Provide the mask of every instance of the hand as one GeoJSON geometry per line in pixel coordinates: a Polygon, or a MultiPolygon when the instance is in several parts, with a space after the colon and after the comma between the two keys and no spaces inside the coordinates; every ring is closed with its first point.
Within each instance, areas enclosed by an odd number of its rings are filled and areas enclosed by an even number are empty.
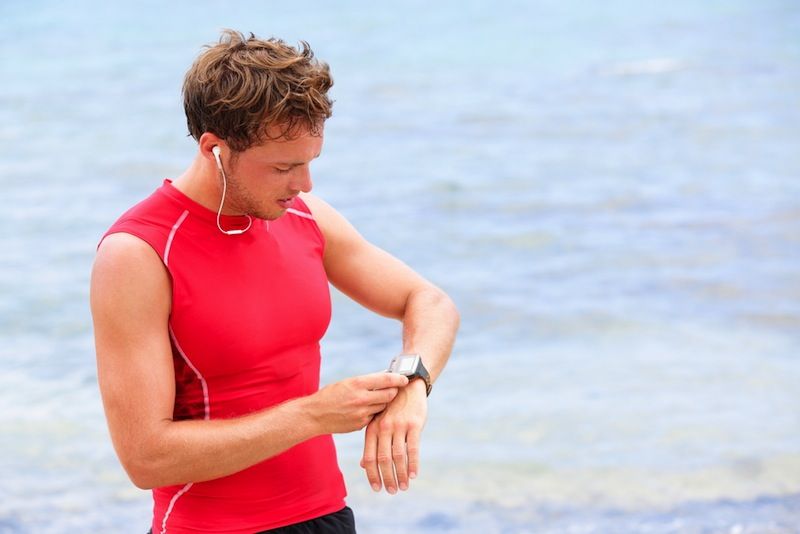
{"type": "Polygon", "coordinates": [[[398,393],[399,389],[407,385],[409,381],[405,376],[382,372],[346,379],[324,387],[314,394],[306,398],[309,411],[319,423],[321,434],[346,433],[361,429],[371,421],[374,415],[384,410],[398,393]]]}
{"type": "Polygon", "coordinates": [[[417,379],[412,381],[407,387],[401,389],[385,410],[374,417],[366,428],[364,452],[360,465],[365,469],[368,480],[375,491],[381,491],[381,481],[389,494],[395,494],[398,488],[404,491],[408,489],[410,479],[416,478],[419,468],[419,445],[421,432],[427,418],[427,402],[425,381],[417,379]]]}

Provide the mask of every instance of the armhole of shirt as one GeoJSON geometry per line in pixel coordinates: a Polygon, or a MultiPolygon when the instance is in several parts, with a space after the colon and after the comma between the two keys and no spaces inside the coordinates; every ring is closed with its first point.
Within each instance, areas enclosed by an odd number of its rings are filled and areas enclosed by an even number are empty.
{"type": "Polygon", "coordinates": [[[309,219],[319,238],[322,246],[323,256],[325,251],[326,246],[326,242],[325,237],[314,216],[311,210],[305,202],[304,202],[299,196],[295,198],[295,209],[299,212],[304,213],[308,216],[303,218],[309,219]]]}
{"type": "Polygon", "coordinates": [[[166,250],[159,250],[159,247],[149,239],[144,232],[140,232],[136,228],[132,228],[128,225],[120,224],[121,225],[116,225],[105,234],[102,237],[97,246],[98,250],[104,240],[110,235],[122,233],[130,235],[140,240],[149,246],[158,256],[170,279],[171,287],[174,283],[172,273],[170,267],[165,261],[164,254],[166,250]]]}

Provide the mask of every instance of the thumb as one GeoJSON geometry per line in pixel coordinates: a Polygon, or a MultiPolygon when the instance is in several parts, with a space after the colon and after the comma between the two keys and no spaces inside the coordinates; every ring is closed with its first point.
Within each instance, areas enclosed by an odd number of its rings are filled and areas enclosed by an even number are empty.
{"type": "Polygon", "coordinates": [[[363,376],[364,383],[368,389],[373,389],[398,388],[406,386],[408,383],[408,378],[403,375],[395,373],[383,372],[379,372],[363,376]]]}

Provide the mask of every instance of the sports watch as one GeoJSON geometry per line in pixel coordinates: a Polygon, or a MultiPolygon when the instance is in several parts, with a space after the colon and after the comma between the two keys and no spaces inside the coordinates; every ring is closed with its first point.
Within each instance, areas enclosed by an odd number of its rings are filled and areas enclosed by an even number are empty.
{"type": "Polygon", "coordinates": [[[409,381],[419,377],[426,383],[426,396],[429,396],[432,389],[432,385],[429,373],[422,363],[422,357],[418,354],[401,354],[394,357],[391,361],[387,372],[397,373],[408,377],[409,381]]]}

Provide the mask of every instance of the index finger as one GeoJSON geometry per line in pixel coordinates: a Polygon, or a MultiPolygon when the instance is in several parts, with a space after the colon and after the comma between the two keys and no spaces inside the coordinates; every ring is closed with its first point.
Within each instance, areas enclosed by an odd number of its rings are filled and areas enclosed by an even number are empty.
{"type": "Polygon", "coordinates": [[[375,389],[396,388],[403,387],[408,384],[408,378],[402,375],[396,373],[382,372],[359,376],[363,385],[368,389],[375,390],[375,389]]]}

